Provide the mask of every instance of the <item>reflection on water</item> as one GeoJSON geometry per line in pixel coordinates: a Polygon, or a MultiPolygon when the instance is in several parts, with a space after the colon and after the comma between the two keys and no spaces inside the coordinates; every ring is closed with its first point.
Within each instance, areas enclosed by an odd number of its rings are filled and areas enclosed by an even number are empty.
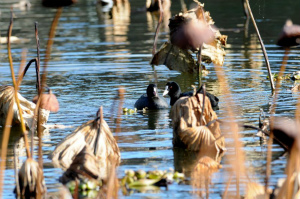
{"type": "MultiPolygon", "coordinates": [[[[121,84],[126,89],[124,107],[133,108],[135,102],[145,91],[147,85],[156,81],[161,96],[167,81],[176,81],[180,86],[182,91],[191,91],[193,85],[198,86],[197,75],[181,74],[175,71],[170,71],[164,66],[156,66],[154,70],[149,64],[156,25],[159,17],[158,13],[149,13],[145,11],[145,1],[135,0],[120,1],[107,10],[102,8],[92,0],[86,0],[64,9],[58,25],[48,69],[48,84],[59,99],[61,110],[50,115],[48,123],[63,125],[68,128],[53,128],[43,137],[44,171],[47,187],[50,193],[56,192],[61,185],[57,180],[62,173],[62,169],[54,168],[47,156],[63,138],[83,123],[93,118],[97,109],[102,104],[105,118],[114,133],[116,112],[112,110],[118,88],[121,84]]],[[[222,34],[228,35],[225,62],[223,67],[228,79],[239,121],[257,126],[261,107],[268,114],[272,97],[263,56],[251,22],[247,31],[242,6],[234,0],[222,1],[212,0],[205,3],[205,7],[211,14],[222,34]]],[[[197,155],[172,150],[172,129],[170,125],[169,109],[157,112],[137,113],[130,115],[122,115],[121,132],[115,133],[121,152],[122,161],[117,176],[122,177],[126,169],[163,170],[173,168],[180,171],[189,170],[197,155]]],[[[252,9],[269,55],[270,62],[273,72],[278,72],[284,51],[274,44],[286,19],[290,17],[295,24],[300,24],[297,9],[290,9],[300,7],[300,1],[282,1],[276,0],[271,3],[264,1],[254,1],[252,9]]],[[[32,0],[30,9],[22,11],[15,8],[13,35],[23,39],[29,39],[24,43],[12,43],[12,54],[15,66],[19,66],[21,49],[28,48],[28,60],[37,56],[34,35],[34,22],[38,20],[41,46],[41,60],[43,65],[49,29],[56,10],[42,7],[41,2],[37,0],[32,0]]],[[[243,130],[240,132],[247,160],[246,164],[251,165],[254,175],[261,183],[264,179],[266,154],[266,147],[261,145],[253,130],[243,130]]],[[[229,167],[226,161],[226,154],[232,153],[232,148],[228,148],[221,161],[223,168],[212,174],[207,184],[210,198],[220,198],[226,187],[227,176],[224,168],[229,167]]],[[[14,198],[12,191],[14,187],[13,154],[13,145],[20,135],[18,129],[11,131],[8,151],[7,166],[5,173],[4,198],[14,198]]],[[[298,96],[289,91],[293,81],[283,81],[283,88],[278,99],[278,115],[293,117],[298,96]]],[[[219,118],[227,120],[224,111],[224,100],[227,96],[222,94],[213,65],[207,65],[210,72],[204,79],[208,91],[219,97],[220,103],[217,112],[219,118]]],[[[180,12],[185,6],[189,8],[192,0],[173,1],[169,10],[165,10],[165,17],[158,39],[158,49],[168,38],[168,17],[180,12]]],[[[279,178],[284,177],[286,157],[281,155],[282,149],[275,144],[273,148],[274,156],[270,185],[274,186],[279,178]]],[[[192,185],[172,185],[166,190],[162,190],[157,196],[163,198],[171,196],[175,198],[192,197],[192,185]]],[[[0,43],[0,84],[11,84],[10,72],[7,57],[6,45],[0,43]]],[[[30,100],[35,94],[35,71],[29,70],[22,83],[21,94],[30,100]]],[[[8,27],[10,6],[19,1],[1,0],[0,5],[1,16],[0,25],[1,36],[5,35],[8,27]]],[[[286,71],[290,73],[298,70],[300,48],[292,48],[290,52],[286,71]]],[[[131,196],[144,197],[153,197],[153,194],[145,193],[131,196]]],[[[232,139],[227,139],[228,146],[231,146],[232,139]]],[[[19,161],[24,161],[25,157],[22,153],[19,161]]],[[[234,192],[235,186],[229,189],[234,192]]],[[[0,134],[2,140],[2,128],[0,134]]]]}

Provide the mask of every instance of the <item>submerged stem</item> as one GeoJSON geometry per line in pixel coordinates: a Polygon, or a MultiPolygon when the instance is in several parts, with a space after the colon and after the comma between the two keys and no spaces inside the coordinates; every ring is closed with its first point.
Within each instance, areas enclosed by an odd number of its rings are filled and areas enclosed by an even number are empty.
{"type": "Polygon", "coordinates": [[[253,15],[249,4],[249,0],[245,0],[248,10],[254,26],[258,37],[260,42],[261,46],[264,56],[268,71],[269,74],[272,93],[274,93],[275,89],[273,80],[272,75],[271,68],[269,62],[268,56],[263,42],[261,37],[257,26],[253,15]]]}

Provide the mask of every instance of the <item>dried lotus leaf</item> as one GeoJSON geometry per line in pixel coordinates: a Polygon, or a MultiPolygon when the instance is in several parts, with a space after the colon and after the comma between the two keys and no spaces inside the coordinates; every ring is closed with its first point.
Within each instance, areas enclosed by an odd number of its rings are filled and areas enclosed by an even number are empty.
{"type": "Polygon", "coordinates": [[[221,164],[210,157],[206,156],[204,156],[200,158],[194,169],[195,172],[198,172],[210,170],[216,170],[222,168],[222,165],[219,165],[221,164]]]}
{"type": "MultiPolygon", "coordinates": [[[[10,104],[14,103],[13,108],[13,125],[17,125],[21,123],[20,121],[19,112],[17,105],[15,101],[14,92],[14,87],[10,86],[0,86],[0,122],[3,126],[5,124],[5,120],[9,109],[10,104]]],[[[18,96],[23,115],[24,122],[26,127],[30,129],[31,127],[32,129],[32,124],[34,116],[34,112],[36,105],[33,103],[24,98],[21,94],[18,93],[18,96]]],[[[48,119],[49,115],[49,111],[41,108],[39,109],[40,113],[40,120],[42,125],[45,125],[48,119]]]]}
{"type": "Polygon", "coordinates": [[[46,192],[46,188],[44,180],[43,170],[39,167],[39,165],[36,161],[31,158],[28,158],[22,165],[20,169],[18,174],[19,178],[19,187],[22,195],[26,198],[35,197],[38,193],[39,190],[41,192],[38,194],[42,194],[46,192]]]}
{"type": "Polygon", "coordinates": [[[64,184],[68,183],[68,182],[76,179],[77,178],[81,178],[81,175],[82,176],[89,179],[95,179],[102,178],[103,180],[105,174],[102,173],[102,174],[98,171],[104,171],[103,167],[106,167],[106,162],[100,162],[101,159],[97,158],[96,157],[93,153],[91,149],[87,144],[75,157],[70,166],[63,175],[60,179],[60,181],[64,184]]]}
{"type": "Polygon", "coordinates": [[[292,21],[291,20],[287,20],[284,26],[279,38],[277,42],[277,45],[282,46],[286,46],[286,47],[298,45],[300,44],[300,25],[294,25],[292,21]]]}
{"type": "Polygon", "coordinates": [[[215,144],[216,139],[215,138],[211,131],[205,126],[198,126],[200,127],[187,128],[179,132],[179,137],[186,146],[187,149],[193,151],[209,151],[217,153],[221,151],[222,151],[222,147],[218,146],[218,144],[215,144]]]}
{"type": "Polygon", "coordinates": [[[181,72],[194,73],[198,71],[197,63],[196,62],[189,51],[187,50],[180,49],[180,48],[168,42],[165,42],[160,49],[153,57],[150,63],[150,64],[155,65],[165,65],[171,70],[175,70],[181,72]]]}
{"type": "Polygon", "coordinates": [[[214,122],[217,118],[216,114],[212,109],[208,96],[205,97],[204,112],[202,118],[200,118],[202,109],[203,99],[203,94],[197,94],[196,96],[188,97],[183,97],[178,100],[173,106],[171,112],[172,121],[173,129],[173,142],[174,146],[182,147],[184,148],[188,147],[192,150],[199,150],[203,148],[196,145],[197,139],[199,144],[200,140],[206,142],[204,145],[209,145],[217,151],[221,149],[222,151],[225,150],[225,141],[221,134],[220,128],[218,122],[214,122]],[[205,125],[209,123],[209,122],[213,122],[207,127],[203,127],[199,124],[205,125]],[[209,129],[210,133],[206,130],[209,129]],[[211,142],[207,144],[209,140],[211,142]]]}
{"type": "MultiPolygon", "coordinates": [[[[59,143],[51,155],[52,160],[55,166],[60,167],[67,169],[71,164],[73,160],[80,152],[86,145],[89,145],[93,151],[94,151],[98,130],[97,119],[87,122],[79,127],[59,143]]],[[[119,163],[120,159],[120,152],[117,143],[112,134],[106,122],[102,119],[101,126],[101,130],[97,145],[96,157],[105,159],[110,158],[115,158],[119,163]]]]}
{"type": "MultiPolygon", "coordinates": [[[[39,97],[41,97],[40,107],[44,109],[48,110],[52,112],[57,112],[59,109],[59,104],[57,99],[55,95],[50,91],[48,94],[43,94],[39,97]]],[[[38,96],[35,96],[32,101],[36,104],[38,100],[38,96]]]]}
{"type": "Polygon", "coordinates": [[[258,183],[252,182],[248,182],[246,186],[246,190],[245,199],[263,199],[271,197],[268,195],[272,192],[269,190],[267,191],[270,192],[266,194],[265,191],[265,186],[262,185],[258,183]]]}

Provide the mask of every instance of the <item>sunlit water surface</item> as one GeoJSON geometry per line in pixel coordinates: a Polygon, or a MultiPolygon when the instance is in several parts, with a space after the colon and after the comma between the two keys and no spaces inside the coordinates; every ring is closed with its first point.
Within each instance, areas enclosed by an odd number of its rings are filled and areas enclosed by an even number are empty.
{"type": "MultiPolygon", "coordinates": [[[[62,169],[54,168],[47,156],[63,138],[83,123],[94,118],[99,106],[103,106],[105,118],[114,133],[118,101],[115,101],[118,89],[121,85],[126,89],[124,107],[132,108],[136,100],[144,93],[148,83],[156,82],[161,95],[167,81],[177,81],[183,91],[189,91],[198,81],[196,76],[171,71],[164,66],[151,67],[150,62],[154,34],[158,18],[157,14],[144,12],[144,1],[132,0],[118,13],[114,11],[112,16],[104,13],[96,6],[94,0],[86,0],[64,9],[57,28],[48,69],[47,84],[52,88],[60,103],[60,109],[58,113],[51,114],[48,123],[65,125],[66,129],[52,129],[43,136],[44,170],[45,179],[49,194],[56,192],[61,185],[58,180],[62,173],[62,169]]],[[[228,35],[225,62],[223,66],[232,95],[237,119],[243,123],[258,126],[258,117],[261,109],[268,113],[272,100],[269,82],[266,78],[267,72],[259,43],[251,22],[248,31],[240,2],[232,0],[224,1],[213,0],[204,2],[221,33],[228,35]]],[[[121,115],[121,132],[114,135],[118,141],[121,152],[122,161],[118,169],[118,178],[124,177],[124,171],[128,169],[136,170],[141,169],[145,170],[178,168],[174,161],[176,153],[172,146],[172,130],[169,109],[157,112],[139,113],[128,115],[121,115]]],[[[256,0],[250,2],[268,52],[273,72],[278,72],[285,51],[274,44],[286,19],[290,18],[299,24],[298,12],[300,5],[299,1],[272,1],[256,0]]],[[[27,49],[27,60],[34,58],[36,54],[34,31],[34,21],[39,23],[42,66],[44,58],[49,29],[56,10],[42,7],[40,1],[32,0],[30,10],[14,9],[14,24],[12,34],[26,41],[12,44],[12,54],[16,72],[19,65],[23,49],[27,49]]],[[[251,170],[258,182],[264,183],[266,159],[266,146],[261,144],[255,130],[241,130],[240,134],[247,160],[246,165],[252,168],[251,170]]],[[[136,193],[125,197],[120,190],[119,197],[165,198],[201,197],[193,193],[193,186],[172,184],[167,190],[162,188],[160,193],[136,193]]],[[[294,117],[297,94],[293,94],[290,90],[294,82],[284,81],[277,103],[277,113],[281,116],[294,117]]],[[[19,136],[19,129],[14,129],[10,138],[7,163],[5,172],[3,198],[14,198],[13,144],[19,136]]],[[[226,156],[234,152],[229,146],[228,151],[222,159],[223,168],[213,175],[209,190],[209,198],[222,198],[229,177],[225,169],[231,166],[226,160],[226,156]]],[[[226,120],[224,101],[227,97],[222,94],[213,65],[207,65],[210,72],[204,79],[208,90],[219,97],[220,103],[217,113],[220,118],[226,120]]],[[[283,150],[275,143],[273,149],[272,173],[269,186],[274,187],[278,179],[284,177],[286,157],[282,156],[283,150]]],[[[6,45],[0,44],[0,84],[11,84],[11,80],[6,45]]],[[[22,95],[30,99],[35,95],[35,72],[31,68],[22,83],[21,90],[22,95]]],[[[10,6],[18,1],[2,0],[0,4],[1,17],[0,24],[1,36],[5,36],[9,22],[9,14],[10,6]]],[[[297,72],[299,63],[299,48],[291,48],[287,68],[287,73],[297,72]]],[[[168,39],[168,19],[164,20],[158,42],[158,47],[168,39]]],[[[182,9],[179,1],[173,1],[170,13],[165,13],[166,18],[178,13],[182,9]]],[[[234,183],[228,189],[233,192],[235,188],[234,183]]],[[[231,143],[232,139],[226,138],[227,144],[231,143]]],[[[25,153],[19,159],[24,162],[25,153]]],[[[184,1],[189,6],[192,0],[184,1]]],[[[185,158],[177,155],[178,160],[185,158]]]]}

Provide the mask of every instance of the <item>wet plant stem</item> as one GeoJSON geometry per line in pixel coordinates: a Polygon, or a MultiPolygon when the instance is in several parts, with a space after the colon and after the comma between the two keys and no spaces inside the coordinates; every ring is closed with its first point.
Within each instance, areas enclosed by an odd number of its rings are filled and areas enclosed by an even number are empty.
{"type": "Polygon", "coordinates": [[[203,86],[203,100],[202,109],[200,117],[200,126],[202,126],[202,120],[205,109],[205,102],[206,90],[205,83],[203,86]]]}
{"type": "Polygon", "coordinates": [[[199,47],[198,54],[197,53],[198,61],[198,70],[199,76],[198,74],[199,80],[199,85],[201,88],[202,82],[202,67],[201,62],[202,58],[201,53],[203,44],[202,43],[199,47]]]}
{"type": "Polygon", "coordinates": [[[280,80],[284,73],[286,66],[288,58],[289,50],[289,48],[286,48],[281,67],[278,75],[278,79],[276,83],[275,92],[270,110],[270,130],[269,139],[267,143],[267,161],[266,168],[265,187],[265,191],[269,190],[268,189],[269,179],[270,174],[271,176],[271,167],[272,151],[272,147],[274,135],[273,136],[274,117],[276,109],[276,103],[278,96],[279,91],[281,84],[280,85],[280,80]]]}
{"type": "Polygon", "coordinates": [[[159,20],[157,25],[154,39],[154,40],[152,53],[153,57],[156,52],[157,41],[159,32],[160,26],[162,22],[164,14],[161,0],[158,0],[159,4],[159,8],[160,14],[159,20]]]}
{"type": "Polygon", "coordinates": [[[15,176],[16,190],[16,194],[18,199],[21,195],[19,183],[18,167],[17,164],[19,161],[17,154],[16,156],[17,150],[17,143],[20,141],[21,137],[19,140],[15,142],[14,147],[14,166],[15,176]]]}
{"type": "MultiPolygon", "coordinates": [[[[120,87],[118,91],[118,94],[119,104],[117,116],[116,123],[116,128],[115,132],[117,133],[121,132],[121,120],[122,108],[124,101],[125,88],[124,87],[120,87]]],[[[116,137],[115,139],[117,140],[116,137]]]]}
{"type": "Polygon", "coordinates": [[[261,37],[257,26],[253,15],[250,7],[249,0],[245,0],[247,8],[249,12],[249,14],[251,18],[255,29],[260,42],[261,46],[264,56],[266,64],[268,71],[271,86],[272,94],[274,93],[275,89],[273,80],[272,75],[271,68],[269,62],[268,56],[263,42],[261,37]]]}
{"type": "Polygon", "coordinates": [[[98,124],[97,122],[98,128],[97,133],[95,141],[94,151],[94,155],[97,156],[98,146],[98,141],[99,141],[102,128],[103,114],[103,110],[102,106],[100,106],[97,117],[99,117],[98,124]]]}
{"type": "Polygon", "coordinates": [[[19,86],[16,81],[13,67],[13,63],[12,59],[11,50],[10,38],[12,30],[13,25],[13,21],[12,10],[11,12],[11,17],[8,31],[7,42],[7,46],[9,62],[10,65],[11,75],[14,87],[14,91],[15,99],[18,109],[20,119],[21,127],[24,139],[25,146],[26,150],[27,158],[30,158],[31,156],[29,148],[28,139],[25,124],[23,118],[22,110],[20,104],[20,102],[18,96],[18,88],[19,86]]]}

